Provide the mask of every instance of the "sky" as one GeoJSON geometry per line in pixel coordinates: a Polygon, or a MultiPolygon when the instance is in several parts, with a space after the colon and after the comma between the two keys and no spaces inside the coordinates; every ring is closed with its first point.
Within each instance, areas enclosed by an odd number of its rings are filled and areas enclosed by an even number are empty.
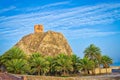
{"type": "Polygon", "coordinates": [[[101,49],[103,55],[107,55],[111,57],[113,59],[114,63],[120,63],[120,12],[120,0],[0,0],[0,53],[1,55],[6,51],[8,50],[14,45],[24,36],[34,32],[34,28],[33,28],[35,24],[43,24],[45,32],[49,30],[50,30],[63,33],[70,45],[72,49],[74,54],[78,55],[81,59],[83,57],[85,48],[89,46],[90,44],[94,44],[101,49]]]}

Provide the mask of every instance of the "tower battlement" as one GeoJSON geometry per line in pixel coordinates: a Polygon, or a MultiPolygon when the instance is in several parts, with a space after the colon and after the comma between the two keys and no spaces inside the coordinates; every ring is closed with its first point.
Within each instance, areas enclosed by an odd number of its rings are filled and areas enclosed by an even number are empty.
{"type": "Polygon", "coordinates": [[[44,32],[44,28],[43,25],[39,24],[38,24],[34,26],[34,33],[39,33],[44,32]]]}

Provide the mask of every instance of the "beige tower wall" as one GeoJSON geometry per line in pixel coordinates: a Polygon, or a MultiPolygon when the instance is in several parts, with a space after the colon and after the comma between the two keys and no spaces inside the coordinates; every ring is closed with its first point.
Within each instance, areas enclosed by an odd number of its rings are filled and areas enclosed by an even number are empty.
{"type": "Polygon", "coordinates": [[[43,25],[40,25],[38,24],[34,26],[34,33],[39,33],[44,32],[44,28],[43,25]]]}

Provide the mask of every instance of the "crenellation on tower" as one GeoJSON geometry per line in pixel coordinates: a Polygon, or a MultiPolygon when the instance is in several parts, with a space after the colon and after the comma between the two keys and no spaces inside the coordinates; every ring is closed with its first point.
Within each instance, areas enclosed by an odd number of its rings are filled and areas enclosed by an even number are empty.
{"type": "Polygon", "coordinates": [[[34,27],[34,33],[39,33],[44,32],[44,28],[43,25],[39,24],[36,24],[34,27]]]}

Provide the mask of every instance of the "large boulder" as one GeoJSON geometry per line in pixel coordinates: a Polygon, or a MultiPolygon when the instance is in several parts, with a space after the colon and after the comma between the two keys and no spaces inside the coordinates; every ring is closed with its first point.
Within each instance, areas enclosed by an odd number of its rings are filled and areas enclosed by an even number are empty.
{"type": "Polygon", "coordinates": [[[63,53],[67,55],[71,55],[72,54],[72,50],[70,46],[64,36],[60,33],[51,31],[46,31],[48,32],[34,33],[33,33],[23,37],[15,46],[19,48],[25,52],[25,53],[29,55],[36,52],[41,53],[43,55],[54,56],[58,54],[63,53]]]}

